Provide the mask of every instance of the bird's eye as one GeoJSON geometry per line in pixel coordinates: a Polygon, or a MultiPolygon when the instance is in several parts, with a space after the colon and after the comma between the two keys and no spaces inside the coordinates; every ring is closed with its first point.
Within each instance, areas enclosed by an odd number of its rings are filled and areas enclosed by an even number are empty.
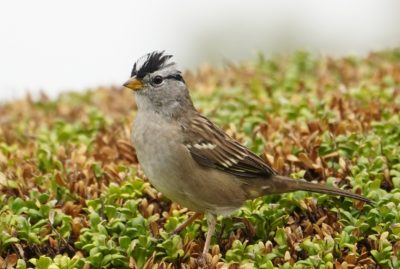
{"type": "Polygon", "coordinates": [[[163,77],[159,76],[155,76],[152,80],[152,83],[156,85],[160,85],[163,81],[163,77]]]}

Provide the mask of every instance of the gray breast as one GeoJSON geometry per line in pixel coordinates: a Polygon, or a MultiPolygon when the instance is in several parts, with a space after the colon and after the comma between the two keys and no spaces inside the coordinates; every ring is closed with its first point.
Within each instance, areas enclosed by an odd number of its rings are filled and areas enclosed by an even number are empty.
{"type": "Polygon", "coordinates": [[[245,199],[241,183],[230,175],[215,169],[211,169],[200,165],[192,159],[189,151],[183,142],[182,131],[180,125],[176,122],[170,122],[155,113],[144,114],[139,112],[135,121],[133,128],[133,142],[142,168],[146,175],[154,186],[167,197],[183,206],[199,212],[210,212],[220,214],[228,213],[240,206],[245,199]]]}
{"type": "Polygon", "coordinates": [[[180,136],[178,123],[173,123],[152,112],[144,113],[139,112],[133,126],[132,138],[138,157],[141,166],[146,175],[154,186],[165,195],[172,200],[176,200],[185,195],[183,190],[187,184],[184,174],[185,172],[182,168],[182,163],[186,160],[189,154],[183,145],[180,136]]]}

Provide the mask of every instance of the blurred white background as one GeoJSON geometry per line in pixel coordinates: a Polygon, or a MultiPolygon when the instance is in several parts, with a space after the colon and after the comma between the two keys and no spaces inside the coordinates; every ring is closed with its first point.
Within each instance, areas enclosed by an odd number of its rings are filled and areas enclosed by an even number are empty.
{"type": "Polygon", "coordinates": [[[133,62],[142,55],[153,50],[164,50],[175,55],[175,59],[183,69],[187,68],[194,69],[202,63],[224,64],[224,62],[254,59],[260,50],[267,55],[279,52],[289,52],[300,48],[325,55],[365,54],[369,51],[400,46],[400,1],[394,0],[305,0],[255,1],[209,0],[197,1],[161,0],[143,1],[121,0],[117,1],[85,0],[56,1],[52,0],[0,1],[0,101],[22,97],[28,91],[35,93],[42,90],[52,96],[63,90],[83,90],[101,85],[120,85],[128,78],[133,62]]]}

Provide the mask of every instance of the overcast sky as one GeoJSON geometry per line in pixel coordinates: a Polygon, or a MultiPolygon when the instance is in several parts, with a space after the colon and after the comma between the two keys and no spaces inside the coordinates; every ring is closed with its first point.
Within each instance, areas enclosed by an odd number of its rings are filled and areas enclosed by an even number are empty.
{"type": "Polygon", "coordinates": [[[81,90],[102,85],[120,85],[128,78],[133,62],[142,55],[153,50],[164,50],[175,55],[175,59],[181,67],[194,69],[202,63],[220,63],[254,58],[259,50],[267,54],[303,49],[324,54],[342,55],[347,54],[362,54],[372,50],[400,46],[400,1],[392,0],[326,0],[235,1],[229,0],[175,1],[141,1],[123,0],[113,1],[91,0],[80,1],[76,0],[62,1],[46,0],[0,1],[0,101],[23,96],[26,91],[36,92],[42,90],[54,96],[61,90],[81,90]]]}

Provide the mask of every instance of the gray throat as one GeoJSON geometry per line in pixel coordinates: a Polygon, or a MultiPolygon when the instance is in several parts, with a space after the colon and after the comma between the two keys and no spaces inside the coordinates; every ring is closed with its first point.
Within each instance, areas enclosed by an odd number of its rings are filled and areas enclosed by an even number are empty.
{"type": "Polygon", "coordinates": [[[168,118],[174,118],[176,119],[186,115],[192,111],[196,111],[191,100],[189,96],[170,98],[165,98],[161,99],[146,95],[139,92],[135,92],[135,96],[138,109],[139,112],[154,112],[168,118]]]}

